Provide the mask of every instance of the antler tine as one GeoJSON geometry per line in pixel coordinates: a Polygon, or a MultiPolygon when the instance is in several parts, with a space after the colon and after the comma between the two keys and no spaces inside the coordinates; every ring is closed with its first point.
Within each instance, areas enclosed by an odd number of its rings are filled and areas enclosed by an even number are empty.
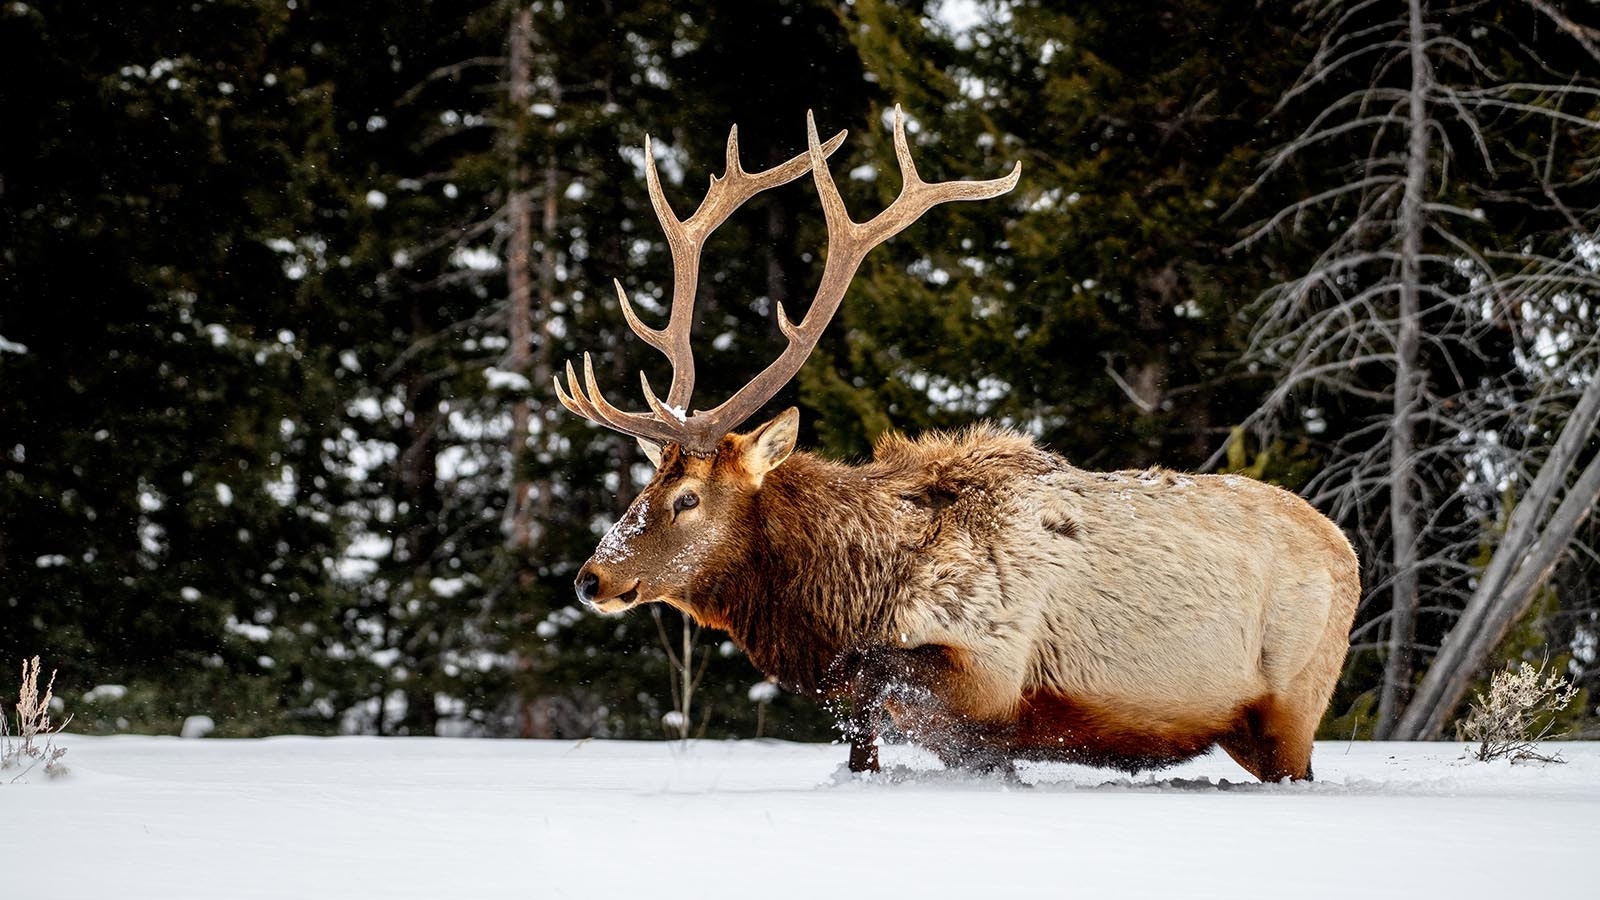
{"type": "Polygon", "coordinates": [[[610,404],[600,391],[595,378],[590,353],[584,352],[584,377],[587,400],[608,426],[614,429],[636,437],[643,437],[662,443],[669,443],[682,440],[682,432],[675,421],[622,411],[610,404]]]}
{"type": "Polygon", "coordinates": [[[894,110],[893,142],[903,181],[901,192],[893,203],[861,228],[861,236],[870,240],[867,249],[898,234],[933,206],[946,202],[990,199],[1013,189],[1020,178],[1021,164],[1019,160],[1008,175],[994,179],[975,181],[926,182],[918,174],[908,146],[902,109],[897,103],[894,110]]]}
{"type": "MultiPolygon", "coordinates": [[[[645,138],[645,171],[648,194],[672,253],[674,273],[672,304],[667,326],[653,329],[640,319],[619,280],[613,280],[618,302],[628,326],[641,339],[667,356],[674,374],[665,404],[658,398],[641,371],[641,387],[653,415],[625,412],[611,405],[599,391],[589,354],[584,353],[584,381],[581,385],[570,361],[566,364],[567,386],[554,379],[558,399],[566,409],[594,422],[634,436],[662,442],[692,443],[698,452],[707,450],[685,424],[684,413],[694,385],[694,361],[689,341],[701,249],[706,236],[756,193],[793,181],[809,168],[815,147],[771,169],[756,174],[745,171],[740,161],[736,125],[728,135],[723,176],[712,176],[709,190],[694,214],[686,221],[677,218],[664,194],[650,136],[645,138]]],[[[826,156],[841,146],[846,135],[842,130],[822,147],[826,156]]]]}
{"type": "MultiPolygon", "coordinates": [[[[645,159],[647,191],[658,220],[665,235],[673,261],[674,283],[668,324],[662,329],[648,329],[650,336],[644,339],[667,357],[673,373],[668,399],[675,405],[685,405],[693,390],[695,374],[693,356],[689,341],[693,320],[693,305],[698,276],[698,248],[665,198],[655,160],[651,138],[647,135],[645,141],[645,159]]],[[[631,328],[636,318],[629,315],[632,310],[624,310],[631,328]]]]}
{"type": "MultiPolygon", "coordinates": [[[[568,389],[563,390],[559,377],[553,379],[556,388],[558,399],[568,410],[598,425],[619,430],[618,425],[607,419],[588,398],[569,360],[565,365],[568,389]]],[[[589,374],[589,361],[586,354],[586,374],[589,374]]]]}
{"type": "Polygon", "coordinates": [[[690,420],[689,425],[703,440],[731,431],[772,398],[803,366],[838,307],[860,263],[871,249],[898,234],[934,205],[948,201],[988,199],[1011,190],[1020,178],[1020,160],[1006,177],[980,181],[925,182],[916,171],[905,135],[903,113],[897,104],[894,119],[894,144],[903,180],[901,192],[889,206],[866,223],[855,223],[850,217],[821,151],[813,114],[807,113],[808,156],[827,225],[828,251],[821,280],[809,309],[797,326],[779,304],[776,310],[779,328],[789,342],[779,357],[723,404],[690,420]]]}
{"type": "Polygon", "coordinates": [[[690,453],[710,453],[721,438],[762,406],[798,372],[836,311],[860,263],[871,249],[903,230],[934,205],[948,201],[988,199],[1013,189],[1020,176],[1020,162],[1004,177],[981,181],[925,182],[917,172],[906,137],[902,110],[895,106],[894,145],[903,181],[900,193],[888,207],[864,224],[850,219],[826,161],[845,139],[843,130],[824,143],[819,138],[812,113],[807,113],[807,151],[758,174],[745,171],[740,161],[737,128],[729,129],[724,174],[711,177],[707,193],[689,220],[678,220],[664,196],[650,138],[645,141],[647,190],[672,254],[675,277],[668,324],[661,329],[648,327],[638,317],[619,281],[614,284],[627,325],[642,339],[666,355],[673,368],[673,380],[665,402],[658,398],[642,371],[639,379],[650,414],[627,413],[611,405],[599,390],[589,353],[583,354],[584,376],[581,385],[570,361],[566,362],[567,388],[555,379],[558,400],[569,410],[596,423],[633,436],[663,443],[681,443],[690,453]],[[730,398],[713,410],[684,417],[694,380],[694,362],[689,342],[701,250],[705,237],[754,195],[797,178],[810,169],[824,210],[829,248],[817,292],[800,323],[795,325],[780,302],[776,308],[777,324],[788,343],[780,356],[730,398]]]}
{"type": "MultiPolygon", "coordinates": [[[[805,174],[811,167],[809,150],[763,172],[751,173],[744,170],[739,157],[737,126],[732,126],[727,140],[725,170],[721,177],[712,176],[710,189],[692,217],[682,225],[697,243],[723,223],[732,213],[756,194],[788,183],[805,174]]],[[[841,146],[848,133],[842,130],[822,145],[823,156],[829,156],[841,146]]]]}
{"type": "Polygon", "coordinates": [[[569,389],[563,389],[559,378],[554,379],[558,400],[570,411],[595,423],[632,436],[663,443],[681,440],[680,430],[661,420],[649,416],[629,413],[619,410],[607,402],[599,390],[594,374],[591,355],[586,352],[584,356],[584,385],[580,383],[570,361],[564,365],[569,389]]]}
{"type": "Polygon", "coordinates": [[[665,330],[652,328],[644,324],[636,315],[619,279],[613,279],[618,300],[626,322],[634,333],[648,344],[665,353],[670,353],[665,330]]]}
{"type": "Polygon", "coordinates": [[[684,418],[682,409],[673,410],[661,402],[651,387],[646,373],[642,370],[639,372],[642,392],[648,405],[655,414],[657,418],[666,423],[682,423],[684,418]]]}
{"type": "Polygon", "coordinates": [[[555,379],[559,400],[572,412],[597,424],[604,425],[608,424],[585,395],[569,359],[565,364],[565,372],[567,379],[567,389],[563,392],[559,377],[555,379]]]}
{"type": "MultiPolygon", "coordinates": [[[[679,220],[664,195],[650,137],[645,138],[645,166],[648,193],[672,255],[674,274],[672,304],[667,325],[659,329],[648,327],[637,316],[619,283],[616,290],[628,325],[642,339],[667,356],[673,372],[666,403],[680,409],[686,409],[695,382],[695,367],[690,340],[701,250],[706,237],[754,195],[801,177],[809,166],[809,153],[803,153],[771,169],[755,173],[745,171],[740,161],[737,126],[731,127],[726,145],[724,174],[711,177],[710,187],[695,213],[686,220],[679,220]]],[[[826,142],[825,153],[830,154],[841,146],[847,134],[843,130],[826,142]]]]}
{"type": "MultiPolygon", "coordinates": [[[[560,376],[553,376],[552,380],[558,400],[568,411],[583,418],[593,420],[579,403],[563,389],[560,376]]],[[[569,361],[568,366],[569,380],[572,375],[569,361]]]]}

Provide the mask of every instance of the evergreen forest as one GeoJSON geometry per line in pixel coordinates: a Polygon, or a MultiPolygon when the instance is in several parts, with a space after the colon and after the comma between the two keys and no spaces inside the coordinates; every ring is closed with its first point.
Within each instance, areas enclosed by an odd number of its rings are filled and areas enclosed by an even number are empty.
{"type": "MultiPolygon", "coordinates": [[[[919,169],[927,179],[996,178],[1022,162],[1020,186],[991,202],[941,205],[868,258],[810,361],[754,421],[798,405],[803,446],[837,460],[865,460],[878,437],[994,421],[1023,431],[1083,468],[1245,473],[1298,491],[1343,527],[1361,555],[1365,593],[1325,737],[1446,738],[1469,695],[1507,662],[1553,660],[1584,693],[1563,728],[1600,738],[1593,693],[1600,683],[1600,335],[1600,8],[1581,0],[1308,0],[1304,2],[995,0],[415,0],[14,0],[0,6],[0,674],[40,655],[78,732],[280,734],[833,738],[833,722],[813,699],[776,690],[728,639],[660,606],[605,618],[577,603],[573,577],[654,470],[635,442],[563,411],[551,378],[588,351],[611,400],[638,409],[638,371],[666,385],[666,361],[628,330],[612,278],[653,326],[666,321],[674,269],[646,187],[646,136],[672,206],[686,216],[722,168],[730,125],[751,171],[804,151],[808,110],[824,135],[849,132],[830,169],[858,219],[884,208],[900,189],[889,122],[901,106],[919,169]]],[[[809,177],[754,198],[706,242],[694,327],[699,404],[721,403],[783,350],[775,308],[804,313],[828,253],[823,214],[809,177]]]]}

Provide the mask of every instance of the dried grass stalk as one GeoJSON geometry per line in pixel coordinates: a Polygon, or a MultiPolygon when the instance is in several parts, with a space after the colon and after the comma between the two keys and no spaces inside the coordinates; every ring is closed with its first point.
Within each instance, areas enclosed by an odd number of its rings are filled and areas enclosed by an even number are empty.
{"type": "Polygon", "coordinates": [[[15,734],[11,734],[11,721],[0,706],[0,771],[21,767],[22,771],[10,779],[14,782],[21,779],[36,767],[42,765],[45,773],[54,777],[67,772],[61,761],[67,750],[54,744],[54,738],[72,721],[70,716],[58,725],[53,723],[50,714],[56,670],[52,671],[42,694],[37,685],[41,669],[40,658],[36,656],[23,662],[18,699],[13,712],[15,734]]]}

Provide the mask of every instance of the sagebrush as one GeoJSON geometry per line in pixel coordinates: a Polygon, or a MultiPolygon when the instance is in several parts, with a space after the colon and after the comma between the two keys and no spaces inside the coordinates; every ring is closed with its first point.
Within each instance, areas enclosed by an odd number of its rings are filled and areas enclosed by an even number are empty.
{"type": "Polygon", "coordinates": [[[1487,694],[1479,692],[1467,715],[1457,726],[1458,738],[1479,743],[1473,755],[1480,761],[1508,758],[1513,762],[1527,761],[1561,762],[1559,755],[1546,755],[1538,751],[1537,744],[1552,737],[1557,715],[1568,706],[1577,694],[1577,688],[1558,672],[1548,669],[1547,662],[1536,666],[1524,661],[1516,669],[1508,667],[1494,674],[1487,694]]]}

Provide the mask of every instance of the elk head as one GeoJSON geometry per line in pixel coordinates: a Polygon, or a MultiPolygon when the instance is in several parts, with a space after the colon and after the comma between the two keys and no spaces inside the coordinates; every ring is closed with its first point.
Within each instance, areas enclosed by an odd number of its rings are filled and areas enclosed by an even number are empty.
{"type": "Polygon", "coordinates": [[[740,164],[736,128],[728,136],[725,174],[712,177],[707,195],[691,218],[679,221],[663,195],[648,136],[645,144],[646,178],[652,204],[667,238],[674,265],[673,297],[668,323],[659,329],[646,326],[635,313],[619,281],[615,287],[624,318],[638,337],[667,356],[674,372],[666,401],[657,398],[642,370],[639,376],[648,412],[624,412],[608,402],[598,388],[589,354],[584,352],[582,383],[568,361],[566,389],[556,378],[557,398],[571,412],[637,439],[658,471],[580,570],[575,584],[580,599],[603,612],[619,612],[643,602],[665,602],[695,615],[694,590],[741,557],[755,526],[755,502],[766,476],[785,461],[794,449],[800,417],[793,407],[748,434],[733,430],[763,406],[798,372],[835,313],[858,266],[870,250],[903,230],[934,205],[948,201],[988,199],[1011,190],[1020,178],[1020,162],[1007,177],[983,181],[924,182],[917,173],[909,151],[900,107],[894,113],[894,145],[904,184],[897,199],[868,223],[850,219],[825,160],[844,142],[844,131],[823,143],[808,112],[808,151],[762,173],[747,173],[740,164]],[[797,178],[811,171],[828,227],[828,251],[819,287],[803,319],[796,325],[778,303],[775,318],[788,343],[778,358],[725,402],[711,410],[688,412],[695,374],[690,339],[701,249],[707,236],[753,195],[797,178]]]}

